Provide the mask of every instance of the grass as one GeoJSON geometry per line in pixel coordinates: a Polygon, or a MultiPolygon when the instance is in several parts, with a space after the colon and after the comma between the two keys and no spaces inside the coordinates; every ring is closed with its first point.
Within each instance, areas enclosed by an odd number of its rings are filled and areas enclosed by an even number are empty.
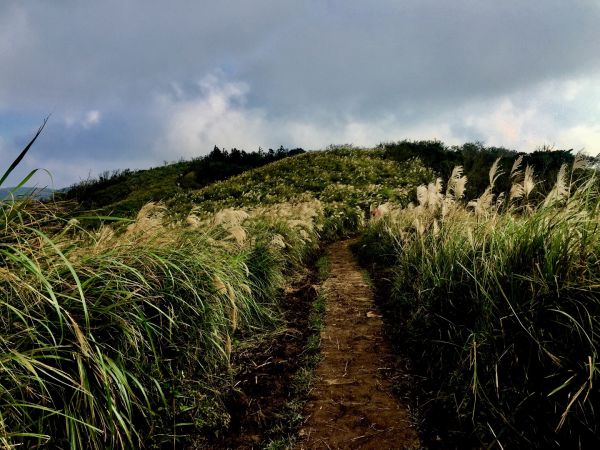
{"type": "Polygon", "coordinates": [[[0,257],[0,281],[2,316],[0,353],[0,439],[4,447],[48,445],[63,448],[128,448],[144,446],[182,445],[194,436],[226,430],[227,418],[220,398],[232,387],[228,361],[237,341],[273,327],[279,320],[278,290],[283,284],[287,273],[317,246],[317,222],[322,215],[318,204],[276,205],[277,215],[268,211],[225,211],[198,224],[193,216],[186,222],[168,222],[163,206],[150,204],[140,211],[135,221],[89,230],[81,229],[75,221],[64,221],[52,205],[2,203],[2,213],[9,218],[16,207],[22,208],[1,232],[0,257]]]}
{"type": "Polygon", "coordinates": [[[177,193],[184,193],[193,188],[198,188],[240,173],[251,168],[261,166],[303,151],[299,149],[289,150],[281,148],[276,151],[247,153],[242,150],[232,149],[230,152],[216,148],[210,154],[187,161],[183,161],[143,170],[118,170],[101,174],[98,178],[85,180],[75,184],[58,194],[65,199],[76,201],[83,210],[100,209],[106,213],[111,213],[125,217],[134,216],[145,203],[167,200],[177,193]]]}
{"type": "Polygon", "coordinates": [[[418,204],[393,210],[385,217],[370,223],[359,249],[363,259],[387,268],[387,276],[392,277],[393,289],[387,303],[388,321],[396,324],[396,338],[411,356],[420,375],[424,377],[421,400],[425,397],[426,415],[439,421],[437,431],[465,447],[497,446],[505,448],[553,448],[557,446],[572,448],[589,448],[597,446],[599,433],[596,412],[600,404],[597,386],[600,321],[599,220],[600,202],[595,171],[583,168],[581,159],[576,159],[572,167],[563,166],[553,188],[547,196],[534,203],[530,195],[536,184],[530,169],[523,170],[516,162],[508,175],[512,183],[511,191],[503,194],[495,190],[499,174],[497,163],[491,169],[488,189],[476,200],[469,202],[462,200],[466,181],[459,167],[455,169],[444,190],[440,180],[417,189],[418,204]]]}
{"type": "MultiPolygon", "coordinates": [[[[396,175],[397,165],[382,160],[377,153],[348,149],[290,157],[291,165],[276,163],[194,193],[193,209],[182,209],[176,194],[171,205],[178,214],[160,204],[146,204],[133,220],[96,221],[96,225],[83,227],[77,219],[69,219],[69,207],[54,203],[40,203],[28,198],[0,203],[4,226],[0,232],[0,279],[2,332],[0,336],[0,437],[3,447],[122,448],[198,445],[198,437],[225,432],[229,420],[223,400],[233,387],[230,354],[246,340],[275,328],[280,321],[279,293],[288,273],[301,266],[322,240],[355,231],[361,224],[368,204],[380,198],[402,199],[409,179],[427,179],[429,173],[416,162],[409,163],[410,176],[396,175]],[[298,179],[299,167],[313,167],[313,162],[319,170],[298,179]],[[342,202],[349,190],[358,191],[350,202],[342,202]],[[353,188],[368,186],[365,192],[353,188]],[[313,186],[306,194],[307,182],[313,186]]],[[[317,362],[318,339],[311,339],[305,353],[307,369],[317,362]]],[[[305,373],[298,375],[298,396],[306,385],[305,373]]],[[[26,154],[34,139],[5,174],[3,180],[26,154]]],[[[310,326],[318,333],[316,311],[310,326]]]]}
{"type": "Polygon", "coordinates": [[[344,205],[349,208],[360,208],[362,216],[373,203],[382,203],[391,200],[401,203],[408,203],[411,187],[417,184],[431,181],[434,174],[415,159],[404,162],[402,166],[394,161],[384,159],[384,152],[379,150],[366,150],[351,148],[337,148],[323,151],[313,151],[291,157],[216,183],[185,196],[178,195],[170,202],[174,207],[192,204],[204,211],[210,212],[228,207],[253,207],[278,203],[311,199],[318,199],[326,206],[344,205]]]}
{"type": "MultiPolygon", "coordinates": [[[[175,221],[163,205],[149,203],[140,210],[134,220],[116,220],[82,228],[76,219],[66,220],[68,213],[60,204],[38,202],[27,198],[0,203],[4,226],[0,231],[0,278],[2,331],[0,338],[0,441],[3,447],[116,448],[202,446],[202,436],[226,432],[229,419],[224,400],[234,387],[229,355],[250,338],[274,329],[280,322],[279,290],[283,287],[286,275],[301,265],[317,247],[324,220],[323,206],[317,201],[277,204],[249,209],[224,209],[199,216],[196,211],[175,221]]],[[[34,141],[35,137],[5,174],[5,179],[34,141]]]]}
{"type": "MultiPolygon", "coordinates": [[[[423,385],[428,409],[444,418],[462,446],[551,447],[585,448],[598,444],[598,337],[600,329],[600,275],[599,200],[596,175],[576,158],[573,166],[560,168],[554,188],[542,196],[531,170],[515,163],[503,183],[500,164],[494,164],[487,189],[471,203],[463,199],[467,180],[459,167],[453,171],[445,189],[418,160],[387,160],[385,151],[337,148],[290,157],[192,192],[160,189],[176,180],[176,167],[158,173],[150,193],[172,197],[165,203],[140,206],[146,197],[119,197],[123,210],[138,212],[133,220],[106,218],[83,227],[62,204],[38,202],[28,198],[0,202],[0,324],[0,443],[3,447],[116,448],[202,446],[202,437],[226,433],[230,418],[223,400],[235,389],[230,355],[260,335],[266,336],[281,324],[281,290],[287,279],[324,242],[365,230],[359,250],[363,259],[386,267],[394,286],[386,308],[391,322],[425,380],[423,385]],[[384,217],[364,223],[372,207],[383,204],[384,217]],[[501,194],[498,185],[511,187],[501,194]]],[[[318,355],[325,299],[321,293],[313,304],[308,325],[312,332],[303,354],[303,367],[293,381],[287,424],[296,427],[318,355]]],[[[27,152],[35,137],[0,179],[0,186],[27,152]]],[[[327,260],[316,263],[321,280],[329,275],[327,260]]],[[[272,449],[286,445],[285,439],[272,442],[272,449]]]]}
{"type": "Polygon", "coordinates": [[[317,269],[318,275],[318,277],[321,282],[325,280],[329,277],[330,271],[330,264],[329,260],[326,256],[322,256],[316,261],[315,265],[317,269]]]}

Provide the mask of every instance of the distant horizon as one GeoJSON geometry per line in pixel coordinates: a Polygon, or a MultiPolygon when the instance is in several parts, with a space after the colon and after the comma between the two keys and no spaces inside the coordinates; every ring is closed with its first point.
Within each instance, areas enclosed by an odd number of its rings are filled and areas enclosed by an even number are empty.
{"type": "MultiPolygon", "coordinates": [[[[52,173],[48,174],[44,168],[38,168],[38,176],[34,178],[39,184],[29,184],[20,189],[47,189],[56,192],[67,189],[72,186],[85,181],[96,179],[104,173],[111,173],[124,170],[139,171],[149,170],[163,166],[175,164],[206,156],[211,152],[207,152],[197,156],[183,157],[175,160],[158,162],[150,165],[138,167],[117,167],[110,169],[102,169],[101,166],[95,174],[89,171],[87,178],[81,178],[65,185],[53,184],[51,179],[52,173]],[[43,180],[45,176],[48,180],[48,183],[44,185],[43,180]]],[[[490,145],[484,142],[478,141],[470,141],[454,144],[450,144],[439,139],[433,138],[430,139],[425,138],[421,139],[399,139],[382,142],[371,146],[357,146],[351,143],[335,144],[329,144],[322,148],[308,149],[300,146],[295,148],[301,148],[305,151],[323,151],[330,148],[348,146],[359,148],[374,149],[380,145],[393,142],[399,142],[404,140],[413,141],[437,141],[449,147],[461,146],[468,144],[480,144],[486,147],[502,148],[506,150],[525,153],[531,153],[537,151],[542,150],[545,146],[552,150],[559,151],[571,151],[575,153],[582,151],[574,148],[559,148],[547,144],[543,144],[531,150],[523,150],[496,145],[490,145]]],[[[0,187],[0,200],[2,196],[2,192],[11,190],[21,182],[20,175],[18,172],[17,175],[10,175],[5,184],[6,187],[0,187]]],[[[255,152],[261,149],[264,151],[271,149],[275,150],[280,147],[288,149],[293,147],[282,145],[274,148],[272,147],[266,148],[259,147],[254,150],[234,146],[229,148],[215,144],[211,147],[211,151],[216,147],[220,149],[229,151],[235,148],[239,150],[243,150],[247,152],[255,152]]],[[[14,158],[23,149],[19,148],[14,151],[14,158]]],[[[31,151],[35,152],[34,147],[38,144],[34,144],[31,151]]]]}

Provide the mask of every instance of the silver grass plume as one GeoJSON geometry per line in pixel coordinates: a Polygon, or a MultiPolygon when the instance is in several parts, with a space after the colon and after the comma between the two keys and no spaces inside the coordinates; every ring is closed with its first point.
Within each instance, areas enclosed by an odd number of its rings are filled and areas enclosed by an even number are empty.
{"type": "Polygon", "coordinates": [[[499,170],[499,163],[501,159],[501,157],[500,157],[495,160],[490,169],[489,174],[489,184],[490,188],[493,188],[498,178],[503,174],[502,170],[499,170]]]}
{"type": "Polygon", "coordinates": [[[566,176],[567,166],[566,164],[562,164],[559,170],[556,181],[555,185],[547,196],[542,206],[549,206],[558,202],[559,202],[567,197],[569,193],[569,186],[567,182],[566,176]]]}
{"type": "Polygon", "coordinates": [[[428,206],[427,205],[428,194],[428,190],[425,185],[421,185],[417,187],[416,196],[417,194],[417,199],[419,206],[424,207],[428,206]]]}
{"type": "Polygon", "coordinates": [[[463,166],[459,166],[454,167],[450,177],[448,181],[446,192],[446,197],[451,196],[455,199],[459,199],[463,197],[467,180],[467,176],[463,176],[463,166]]]}
{"type": "Polygon", "coordinates": [[[527,200],[536,185],[534,174],[534,170],[532,166],[527,165],[525,170],[523,184],[524,195],[527,200]]]}
{"type": "Polygon", "coordinates": [[[588,168],[588,162],[586,156],[582,152],[578,152],[575,157],[572,169],[572,171],[575,171],[580,169],[584,169],[588,168]]]}
{"type": "Polygon", "coordinates": [[[520,155],[514,162],[510,172],[510,179],[514,179],[518,178],[521,174],[520,166],[521,166],[523,159],[524,155],[520,155]]]}

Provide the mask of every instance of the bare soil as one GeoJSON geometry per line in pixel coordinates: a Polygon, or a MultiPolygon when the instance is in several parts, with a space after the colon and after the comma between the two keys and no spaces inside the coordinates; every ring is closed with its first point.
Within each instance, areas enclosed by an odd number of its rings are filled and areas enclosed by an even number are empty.
{"type": "Polygon", "coordinates": [[[207,443],[202,447],[213,449],[243,449],[250,450],[263,448],[267,442],[284,437],[297,431],[298,425],[289,424],[289,402],[294,399],[293,379],[304,362],[301,357],[311,332],[309,325],[309,316],[311,305],[317,295],[315,284],[317,275],[313,269],[299,277],[287,288],[283,299],[285,326],[281,332],[264,341],[259,345],[232,354],[232,366],[236,368],[235,379],[236,388],[226,403],[231,419],[230,427],[224,435],[207,443]]]}
{"type": "Polygon", "coordinates": [[[321,333],[321,350],[323,359],[315,371],[314,387],[305,408],[306,422],[301,430],[297,449],[414,449],[422,447],[405,402],[401,401],[393,395],[391,377],[395,375],[393,367],[395,358],[389,344],[384,337],[383,322],[375,307],[374,296],[350,250],[351,241],[347,240],[334,243],[328,249],[330,276],[323,286],[327,296],[325,325],[321,333]]]}

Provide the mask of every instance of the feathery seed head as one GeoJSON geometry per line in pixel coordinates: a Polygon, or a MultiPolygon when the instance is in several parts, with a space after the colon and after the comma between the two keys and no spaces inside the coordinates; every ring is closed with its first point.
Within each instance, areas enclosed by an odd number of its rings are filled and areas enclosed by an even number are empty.
{"type": "Polygon", "coordinates": [[[229,234],[226,239],[233,240],[239,245],[243,245],[246,240],[247,236],[247,234],[245,230],[242,226],[238,225],[234,225],[226,230],[230,233],[229,234]]]}
{"type": "Polygon", "coordinates": [[[513,179],[517,178],[521,175],[520,167],[522,163],[524,157],[525,156],[521,155],[517,158],[516,158],[512,166],[510,173],[510,178],[513,179]]]}
{"type": "Polygon", "coordinates": [[[527,165],[525,171],[523,183],[523,189],[525,198],[527,199],[535,187],[536,181],[535,183],[534,171],[533,167],[527,165]]]}
{"type": "Polygon", "coordinates": [[[501,157],[500,157],[495,160],[490,169],[489,174],[489,185],[492,189],[499,177],[503,174],[502,170],[499,170],[499,163],[501,159],[501,157]]]}

